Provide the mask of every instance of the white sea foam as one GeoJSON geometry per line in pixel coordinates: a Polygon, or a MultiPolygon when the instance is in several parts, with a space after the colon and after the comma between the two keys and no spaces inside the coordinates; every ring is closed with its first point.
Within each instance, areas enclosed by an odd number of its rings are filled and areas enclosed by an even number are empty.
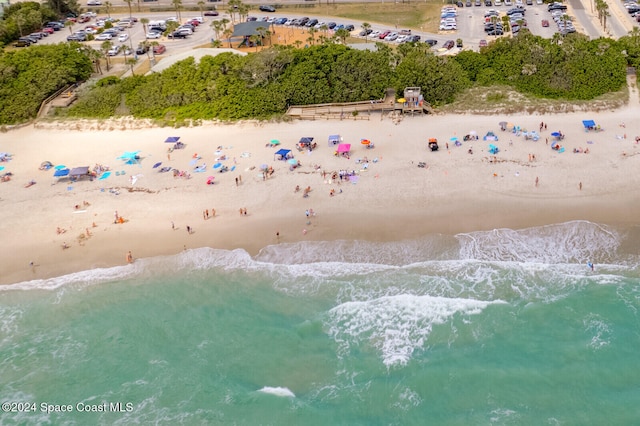
{"type": "Polygon", "coordinates": [[[605,262],[613,256],[620,245],[621,237],[617,232],[605,226],[585,221],[574,221],[564,223],[518,230],[504,229],[458,234],[457,237],[460,242],[460,257],[466,259],[498,261],[534,262],[547,264],[568,263],[578,262],[583,264],[588,261],[605,262]]]}
{"type": "Polygon", "coordinates": [[[505,303],[501,301],[488,302],[466,299],[455,299],[439,297],[403,294],[395,296],[387,296],[372,300],[357,302],[347,302],[335,307],[328,312],[329,335],[339,344],[342,352],[348,353],[352,345],[357,346],[363,343],[369,343],[381,352],[383,361],[386,366],[404,365],[410,360],[414,351],[424,347],[433,325],[446,323],[454,314],[470,315],[477,314],[492,303],[505,303]]]}
{"type": "Polygon", "coordinates": [[[598,350],[610,345],[612,332],[611,331],[608,323],[602,319],[600,315],[595,314],[591,314],[583,320],[583,324],[585,327],[585,331],[591,338],[588,344],[588,346],[595,350],[598,350]]]}
{"type": "Polygon", "coordinates": [[[270,394],[281,397],[286,397],[295,398],[295,394],[289,389],[285,387],[273,387],[265,386],[258,391],[260,392],[270,394]]]}

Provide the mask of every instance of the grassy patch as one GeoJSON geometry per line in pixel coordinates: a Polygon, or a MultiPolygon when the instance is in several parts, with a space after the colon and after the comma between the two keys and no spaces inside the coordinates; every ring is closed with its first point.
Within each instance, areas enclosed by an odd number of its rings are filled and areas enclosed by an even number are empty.
{"type": "Polygon", "coordinates": [[[620,108],[628,102],[628,92],[626,87],[619,91],[606,94],[593,100],[583,101],[538,98],[520,93],[507,86],[494,86],[492,87],[473,87],[458,95],[453,103],[439,107],[437,112],[462,114],[466,113],[473,114],[507,114],[526,113],[530,114],[539,113],[552,113],[582,111],[605,111],[620,108]]]}
{"type": "Polygon", "coordinates": [[[340,17],[362,22],[366,22],[387,25],[391,28],[411,28],[416,30],[421,29],[425,31],[436,32],[438,28],[442,3],[430,1],[426,3],[392,3],[388,1],[377,3],[323,4],[303,9],[311,15],[319,15],[340,17]]]}

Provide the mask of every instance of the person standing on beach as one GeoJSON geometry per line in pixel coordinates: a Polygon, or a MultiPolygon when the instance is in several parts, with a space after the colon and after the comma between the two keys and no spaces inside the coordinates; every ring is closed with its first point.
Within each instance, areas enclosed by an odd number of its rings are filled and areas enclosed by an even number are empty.
{"type": "Polygon", "coordinates": [[[539,181],[539,177],[536,177],[535,182],[535,187],[538,187],[539,181]]]}
{"type": "Polygon", "coordinates": [[[175,225],[173,221],[171,221],[171,224],[172,230],[175,230],[175,225]]]}
{"type": "Polygon", "coordinates": [[[126,256],[126,260],[128,264],[129,262],[129,264],[133,262],[132,252],[130,251],[129,250],[126,256]]]}
{"type": "Polygon", "coordinates": [[[192,232],[192,230],[190,226],[188,224],[186,227],[188,234],[191,234],[192,232]]]}
{"type": "Polygon", "coordinates": [[[579,182],[579,190],[582,190],[582,182],[579,182]]]}

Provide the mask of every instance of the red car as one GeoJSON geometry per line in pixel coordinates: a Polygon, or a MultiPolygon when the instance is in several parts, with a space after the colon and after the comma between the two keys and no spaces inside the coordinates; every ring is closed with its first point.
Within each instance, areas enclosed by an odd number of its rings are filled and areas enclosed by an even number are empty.
{"type": "Polygon", "coordinates": [[[166,46],[164,45],[160,44],[158,45],[153,47],[153,53],[158,55],[162,54],[166,52],[166,46]]]}
{"type": "Polygon", "coordinates": [[[542,27],[549,27],[549,21],[547,20],[542,20],[542,27]]]}
{"type": "Polygon", "coordinates": [[[218,12],[213,10],[209,10],[204,12],[204,16],[219,16],[219,14],[218,12]]]}
{"type": "Polygon", "coordinates": [[[486,47],[488,44],[486,40],[485,39],[481,39],[479,43],[479,47],[486,47]]]}
{"type": "Polygon", "coordinates": [[[52,34],[54,33],[54,29],[50,27],[45,27],[41,29],[41,32],[46,32],[44,33],[52,34]]]}
{"type": "Polygon", "coordinates": [[[383,39],[391,33],[391,32],[392,31],[388,30],[383,32],[379,35],[379,39],[383,39]]]}

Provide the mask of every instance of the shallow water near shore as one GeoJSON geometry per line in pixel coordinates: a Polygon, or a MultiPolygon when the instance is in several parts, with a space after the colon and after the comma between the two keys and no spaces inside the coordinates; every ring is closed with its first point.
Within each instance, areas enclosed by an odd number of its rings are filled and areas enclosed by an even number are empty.
{"type": "Polygon", "coordinates": [[[36,413],[3,413],[4,423],[105,424],[157,423],[162,424],[446,424],[630,424],[638,420],[640,393],[637,355],[640,351],[640,281],[638,231],[579,221],[520,230],[500,230],[381,243],[355,241],[309,242],[268,246],[253,258],[241,250],[196,249],[173,256],[137,260],[133,265],[79,273],[47,280],[28,282],[0,288],[0,400],[37,403],[36,413]],[[130,411],[91,413],[79,411],[83,406],[131,402],[130,411]],[[73,405],[72,413],[42,413],[40,403],[73,405]],[[594,272],[585,264],[590,261],[596,264],[594,272]]]}

